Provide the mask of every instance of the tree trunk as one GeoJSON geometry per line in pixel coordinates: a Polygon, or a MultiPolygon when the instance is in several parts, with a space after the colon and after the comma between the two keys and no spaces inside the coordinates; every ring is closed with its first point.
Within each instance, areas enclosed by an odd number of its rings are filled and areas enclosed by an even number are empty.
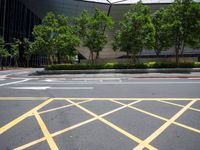
{"type": "Polygon", "coordinates": [[[179,48],[176,48],[176,63],[178,66],[179,62],[179,48]]]}
{"type": "Polygon", "coordinates": [[[156,56],[159,57],[161,51],[159,50],[155,50],[156,56]]]}
{"type": "Polygon", "coordinates": [[[89,57],[90,63],[92,63],[93,65],[94,61],[94,54],[91,50],[90,53],[89,57]]]}
{"type": "Polygon", "coordinates": [[[183,54],[185,46],[185,42],[183,41],[181,49],[181,56],[183,56],[183,54]]]}
{"type": "Polygon", "coordinates": [[[15,62],[15,67],[17,68],[18,67],[18,63],[16,58],[14,58],[15,62]]]}
{"type": "Polygon", "coordinates": [[[57,53],[58,64],[61,64],[61,61],[60,52],[57,53]]]}
{"type": "Polygon", "coordinates": [[[3,70],[3,58],[1,56],[1,70],[3,70]]]}
{"type": "Polygon", "coordinates": [[[130,55],[130,63],[136,64],[136,55],[133,53],[134,54],[130,55]]]}
{"type": "Polygon", "coordinates": [[[28,68],[29,67],[29,63],[30,59],[25,59],[27,60],[26,67],[28,68]]]}
{"type": "Polygon", "coordinates": [[[100,51],[96,52],[96,59],[100,58],[99,57],[99,52],[100,51]]]}

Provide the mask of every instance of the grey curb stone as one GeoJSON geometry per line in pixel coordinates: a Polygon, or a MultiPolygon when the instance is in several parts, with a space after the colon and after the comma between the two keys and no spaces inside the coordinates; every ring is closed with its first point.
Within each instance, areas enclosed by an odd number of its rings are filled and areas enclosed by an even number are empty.
{"type": "Polygon", "coordinates": [[[139,73],[183,73],[196,72],[200,72],[200,68],[164,68],[160,69],[107,69],[85,70],[48,70],[38,71],[32,74],[33,75],[43,75],[60,74],[90,74],[107,73],[139,73]]]}

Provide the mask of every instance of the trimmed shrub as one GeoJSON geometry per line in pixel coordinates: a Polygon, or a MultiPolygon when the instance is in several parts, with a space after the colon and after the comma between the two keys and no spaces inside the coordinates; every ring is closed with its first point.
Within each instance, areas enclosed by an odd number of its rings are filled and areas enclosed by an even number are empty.
{"type": "Polygon", "coordinates": [[[49,65],[45,67],[45,70],[83,70],[100,69],[143,69],[160,68],[200,68],[200,62],[195,62],[179,63],[178,66],[173,62],[148,62],[146,63],[133,64],[119,63],[115,63],[97,64],[59,64],[49,65]]]}

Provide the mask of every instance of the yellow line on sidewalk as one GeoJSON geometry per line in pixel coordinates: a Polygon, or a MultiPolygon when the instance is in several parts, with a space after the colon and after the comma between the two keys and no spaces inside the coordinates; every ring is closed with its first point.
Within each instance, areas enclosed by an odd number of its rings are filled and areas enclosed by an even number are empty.
{"type": "MultiPolygon", "coordinates": [[[[74,129],[89,123],[98,119],[94,117],[94,118],[89,119],[87,120],[74,125],[66,128],[59,131],[55,132],[52,134],[50,135],[53,137],[57,136],[66,132],[74,129]]],[[[44,141],[47,139],[44,137],[42,138],[41,138],[26,144],[14,149],[15,150],[20,150],[25,149],[29,147],[44,141]]],[[[127,107],[128,106],[122,106],[120,107],[105,113],[99,116],[102,117],[103,117],[118,111],[123,109],[127,107]]],[[[127,105],[132,105],[137,103],[141,101],[135,101],[129,104],[127,105]]]]}
{"type": "Polygon", "coordinates": [[[144,147],[145,146],[141,144],[144,142],[146,145],[146,143],[150,143],[151,142],[157,137],[166,129],[177,119],[188,109],[189,109],[189,107],[193,105],[196,101],[197,100],[194,100],[192,101],[183,108],[171,118],[159,128],[157,130],[144,140],[144,141],[134,148],[133,150],[142,150],[144,147]]]}
{"type": "Polygon", "coordinates": [[[44,122],[40,116],[37,111],[35,111],[33,112],[40,127],[43,133],[46,138],[49,145],[51,149],[52,150],[59,150],[56,144],[48,130],[44,122]]]}
{"type": "Polygon", "coordinates": [[[135,136],[131,134],[119,127],[105,119],[99,116],[85,108],[78,104],[77,104],[70,100],[66,99],[68,101],[73,104],[74,104],[79,108],[89,114],[96,118],[102,122],[106,124],[119,132],[124,135],[128,137],[138,143],[140,143],[145,147],[146,147],[151,150],[156,150],[156,148],[142,141],[142,140],[135,136]]]}
{"type": "Polygon", "coordinates": [[[49,99],[45,101],[39,105],[35,107],[29,111],[20,116],[7,124],[0,128],[0,135],[6,131],[20,122],[29,116],[32,115],[33,111],[36,111],[40,109],[52,101],[54,99],[49,99]]]}

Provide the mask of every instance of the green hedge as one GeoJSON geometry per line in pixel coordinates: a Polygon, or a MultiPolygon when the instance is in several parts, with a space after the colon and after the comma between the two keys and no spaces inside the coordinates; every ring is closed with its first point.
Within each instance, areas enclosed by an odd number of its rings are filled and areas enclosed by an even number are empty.
{"type": "Polygon", "coordinates": [[[45,70],[78,70],[95,69],[138,69],[163,68],[200,68],[200,62],[181,63],[178,64],[180,65],[176,65],[176,63],[168,62],[149,62],[147,63],[131,64],[119,63],[115,63],[97,64],[61,64],[49,65],[45,67],[45,70]]]}

